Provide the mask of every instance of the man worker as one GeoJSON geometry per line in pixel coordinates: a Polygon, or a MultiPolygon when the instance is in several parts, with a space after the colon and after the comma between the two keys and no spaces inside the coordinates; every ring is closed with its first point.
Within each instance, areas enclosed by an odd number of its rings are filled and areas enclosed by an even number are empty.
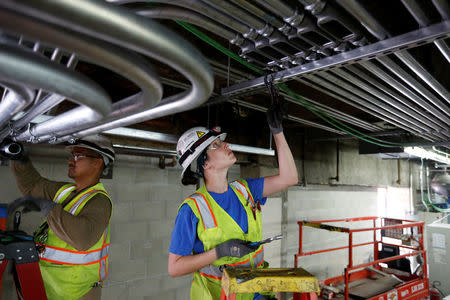
{"type": "Polygon", "coordinates": [[[12,170],[16,178],[18,187],[25,197],[19,198],[9,205],[8,211],[12,212],[22,205],[26,210],[38,210],[44,215],[45,220],[35,233],[35,240],[39,252],[40,260],[39,264],[48,300],[59,299],[70,299],[99,300],[101,296],[101,286],[107,275],[108,253],[110,238],[109,224],[112,210],[112,202],[102,183],[98,182],[102,172],[112,164],[115,158],[115,154],[110,141],[103,136],[95,135],[78,140],[75,144],[65,147],[70,154],[68,169],[68,175],[75,183],[51,181],[40,176],[26,156],[13,162],[12,170]]]}
{"type": "MultiPolygon", "coordinates": [[[[194,279],[191,286],[191,300],[219,300],[221,293],[221,280],[223,268],[236,267],[264,267],[263,254],[263,245],[253,247],[248,243],[262,240],[261,207],[266,201],[266,197],[281,191],[298,182],[298,175],[292,154],[283,133],[281,110],[278,104],[273,104],[267,115],[269,124],[277,149],[279,171],[277,175],[262,178],[242,179],[228,183],[227,178],[228,169],[235,163],[236,159],[225,140],[226,134],[213,131],[203,127],[195,127],[185,132],[180,138],[177,144],[179,162],[183,168],[182,177],[186,181],[188,174],[196,173],[204,178],[205,184],[183,202],[179,209],[172,235],[169,251],[168,270],[170,276],[176,277],[194,273],[194,279]],[[196,172],[191,171],[191,163],[197,158],[196,172]]],[[[256,294],[238,294],[237,299],[269,299],[272,297],[256,294]]]]}

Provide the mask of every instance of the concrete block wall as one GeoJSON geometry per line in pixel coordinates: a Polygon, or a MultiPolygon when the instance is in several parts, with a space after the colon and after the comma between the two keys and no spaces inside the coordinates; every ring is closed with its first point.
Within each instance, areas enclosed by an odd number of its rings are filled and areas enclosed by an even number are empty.
{"type": "MultiPolygon", "coordinates": [[[[294,255],[298,253],[299,229],[297,222],[303,220],[313,221],[318,220],[326,220],[377,215],[377,191],[371,188],[357,190],[353,189],[342,189],[318,187],[311,186],[306,188],[294,187],[289,189],[288,196],[287,248],[285,251],[289,268],[294,266],[294,255]]],[[[299,266],[306,269],[320,279],[341,275],[348,261],[347,251],[340,250],[335,252],[302,257],[299,260],[299,266]]],[[[303,252],[307,252],[348,245],[348,234],[304,227],[303,233],[303,252]]],[[[373,252],[373,248],[364,246],[354,250],[354,264],[368,261],[370,256],[373,252]]],[[[365,221],[354,223],[329,223],[333,225],[351,228],[371,227],[370,223],[365,221]]],[[[372,241],[373,233],[360,233],[354,235],[354,243],[372,241]]]]}

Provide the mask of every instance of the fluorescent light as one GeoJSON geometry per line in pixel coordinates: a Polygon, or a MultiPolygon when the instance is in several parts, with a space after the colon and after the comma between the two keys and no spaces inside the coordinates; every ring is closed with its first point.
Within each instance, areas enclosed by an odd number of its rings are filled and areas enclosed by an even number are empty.
{"type": "Polygon", "coordinates": [[[432,160],[446,164],[450,164],[450,157],[446,155],[442,155],[432,151],[426,150],[424,148],[418,147],[404,147],[404,152],[409,154],[410,155],[426,159],[432,160]]]}

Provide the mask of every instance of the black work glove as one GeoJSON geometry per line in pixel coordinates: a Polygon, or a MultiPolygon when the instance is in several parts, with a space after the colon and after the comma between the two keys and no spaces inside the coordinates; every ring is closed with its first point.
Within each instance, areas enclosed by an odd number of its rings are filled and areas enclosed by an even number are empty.
{"type": "Polygon", "coordinates": [[[42,198],[38,198],[30,196],[25,196],[15,200],[11,203],[8,206],[8,213],[13,213],[18,208],[22,206],[24,207],[23,212],[35,211],[39,211],[43,213],[45,217],[47,216],[50,211],[56,204],[56,203],[50,200],[42,198]]]}
{"type": "Polygon", "coordinates": [[[216,254],[218,259],[228,256],[231,257],[242,257],[256,250],[259,247],[253,247],[248,245],[250,244],[246,241],[238,239],[232,239],[216,246],[215,248],[216,250],[216,254]]]}
{"type": "Polygon", "coordinates": [[[267,120],[270,130],[272,134],[276,134],[281,132],[283,131],[282,122],[283,118],[287,113],[287,111],[286,106],[284,101],[281,97],[276,100],[272,104],[269,108],[266,113],[267,120]]]}

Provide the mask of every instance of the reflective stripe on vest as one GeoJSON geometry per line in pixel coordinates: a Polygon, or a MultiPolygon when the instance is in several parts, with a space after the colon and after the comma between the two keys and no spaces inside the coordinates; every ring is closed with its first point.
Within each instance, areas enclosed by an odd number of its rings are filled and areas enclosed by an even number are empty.
{"type": "MultiPolygon", "coordinates": [[[[217,279],[221,279],[223,274],[223,272],[220,267],[217,267],[212,265],[208,265],[199,270],[200,275],[202,275],[208,277],[217,279]]],[[[262,246],[261,248],[258,252],[257,251],[253,257],[253,266],[259,267],[262,265],[264,256],[264,250],[262,246]]],[[[225,268],[248,268],[252,267],[250,260],[246,260],[246,261],[235,263],[236,264],[225,265],[225,268]]]]}
{"type": "Polygon", "coordinates": [[[65,200],[65,196],[69,193],[76,189],[76,187],[75,185],[71,185],[61,191],[54,200],[54,202],[59,203],[63,201],[63,197],[65,200]]]}
{"type": "Polygon", "coordinates": [[[248,202],[249,199],[252,201],[249,201],[252,207],[255,207],[255,204],[253,198],[250,193],[245,186],[245,185],[238,181],[234,181],[229,184],[231,185],[239,191],[244,197],[248,202]]]}
{"type": "Polygon", "coordinates": [[[84,200],[94,193],[99,192],[103,192],[103,191],[95,189],[88,191],[78,199],[76,203],[72,205],[68,212],[73,215],[74,215],[79,206],[84,202],[84,200]]]}
{"type": "Polygon", "coordinates": [[[64,264],[75,265],[86,265],[99,262],[108,256],[109,245],[105,245],[102,249],[86,252],[80,251],[75,252],[67,250],[46,245],[44,252],[40,254],[40,258],[47,261],[64,264]]]}
{"type": "MultiPolygon", "coordinates": [[[[204,225],[204,229],[207,229],[217,227],[217,223],[214,215],[205,197],[200,194],[196,193],[187,198],[194,200],[202,219],[204,225]]],[[[255,208],[255,204],[250,192],[247,189],[240,181],[235,181],[230,183],[233,187],[237,189],[244,197],[247,201],[250,197],[250,204],[255,208]]]]}
{"type": "Polygon", "coordinates": [[[203,195],[196,193],[191,195],[188,199],[190,198],[190,199],[194,200],[202,219],[204,225],[204,229],[207,229],[217,227],[217,223],[215,219],[215,217],[206,199],[203,195]]]}

